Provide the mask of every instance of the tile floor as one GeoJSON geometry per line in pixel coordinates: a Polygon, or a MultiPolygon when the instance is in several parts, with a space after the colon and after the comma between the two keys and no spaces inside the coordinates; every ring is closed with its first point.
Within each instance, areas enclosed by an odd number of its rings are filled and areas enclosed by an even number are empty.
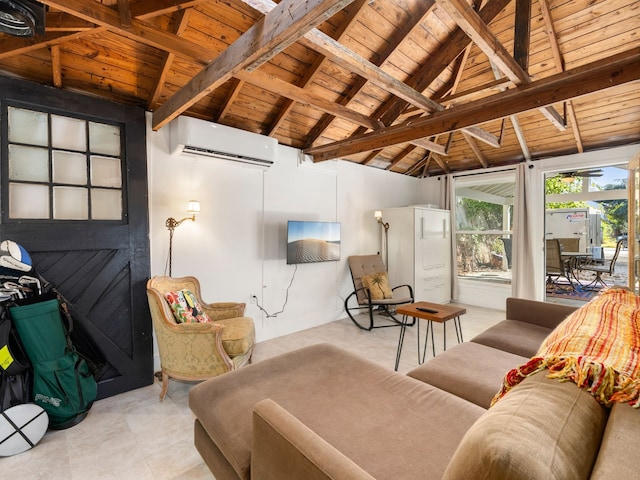
{"type": "MultiPolygon", "coordinates": [[[[188,393],[193,383],[171,381],[165,402],[158,401],[160,386],[156,384],[96,402],[83,422],[67,430],[48,432],[36,447],[25,453],[0,459],[0,478],[61,480],[134,479],[138,480],[209,479],[214,478],[195,449],[192,438],[193,418],[187,405],[188,393]]],[[[296,348],[321,342],[329,342],[341,346],[390,368],[394,368],[399,328],[380,328],[369,332],[360,330],[348,319],[342,319],[325,325],[256,344],[253,358],[256,362],[296,348]]],[[[477,307],[467,307],[467,313],[461,317],[464,340],[468,340],[504,317],[504,312],[477,307]]],[[[407,328],[399,371],[404,373],[417,366],[417,327],[407,328]]],[[[436,354],[443,349],[442,325],[435,325],[436,354]]],[[[446,324],[448,345],[453,345],[456,340],[453,322],[446,324]]],[[[423,322],[420,334],[422,338],[426,329],[423,322]]]]}

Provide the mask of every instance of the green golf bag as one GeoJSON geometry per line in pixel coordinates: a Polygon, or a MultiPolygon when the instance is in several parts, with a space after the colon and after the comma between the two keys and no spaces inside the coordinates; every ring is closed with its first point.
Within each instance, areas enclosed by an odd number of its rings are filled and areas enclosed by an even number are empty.
{"type": "Polygon", "coordinates": [[[65,429],[77,424],[85,418],[97,395],[97,384],[85,359],[80,356],[73,346],[61,314],[58,300],[54,298],[42,301],[32,299],[30,303],[8,307],[11,318],[33,368],[33,401],[47,412],[50,420],[50,429],[65,429]]]}

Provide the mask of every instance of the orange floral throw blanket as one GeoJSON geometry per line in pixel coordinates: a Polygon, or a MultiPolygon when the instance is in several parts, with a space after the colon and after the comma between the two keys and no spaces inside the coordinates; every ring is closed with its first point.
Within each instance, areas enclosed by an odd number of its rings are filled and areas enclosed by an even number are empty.
{"type": "Polygon", "coordinates": [[[602,292],[588,303],[574,312],[561,322],[545,340],[536,355],[528,362],[508,372],[504,378],[503,385],[492,401],[492,406],[513,387],[521,382],[526,377],[545,369],[549,372],[548,377],[573,382],[580,387],[588,390],[601,404],[608,406],[616,402],[628,403],[635,408],[640,407],[640,297],[623,288],[610,288],[602,292]]]}

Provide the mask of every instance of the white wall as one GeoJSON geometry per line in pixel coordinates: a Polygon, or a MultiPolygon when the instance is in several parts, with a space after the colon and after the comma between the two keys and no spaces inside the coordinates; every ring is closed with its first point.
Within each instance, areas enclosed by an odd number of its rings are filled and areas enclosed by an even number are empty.
{"type": "Polygon", "coordinates": [[[148,117],[147,139],[148,147],[151,275],[167,275],[169,234],[164,223],[169,216],[178,219],[186,216],[187,201],[197,199],[202,206],[196,222],[186,221],[174,231],[172,275],[176,277],[190,275],[200,279],[204,301],[233,301],[247,303],[246,315],[255,318],[258,341],[302,330],[344,317],[343,299],[353,290],[346,260],[349,255],[375,253],[380,250],[380,227],[372,216],[375,209],[429,202],[418,189],[421,180],[344,161],[335,161],[298,168],[298,150],[279,145],[277,163],[266,171],[231,165],[210,158],[170,155],[169,126],[153,133],[148,117]],[[342,247],[340,262],[286,265],[286,220],[341,221],[342,247]],[[256,294],[262,307],[271,315],[283,311],[270,318],[250,302],[250,294],[256,294]]]}

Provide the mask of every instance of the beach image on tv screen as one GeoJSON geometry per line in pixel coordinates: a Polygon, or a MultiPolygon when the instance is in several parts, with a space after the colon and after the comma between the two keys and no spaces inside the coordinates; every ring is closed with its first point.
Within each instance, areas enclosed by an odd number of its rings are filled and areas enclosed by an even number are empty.
{"type": "Polygon", "coordinates": [[[327,261],[338,261],[340,258],[340,223],[334,222],[320,222],[288,221],[288,228],[287,251],[287,264],[322,262],[327,261]]]}

